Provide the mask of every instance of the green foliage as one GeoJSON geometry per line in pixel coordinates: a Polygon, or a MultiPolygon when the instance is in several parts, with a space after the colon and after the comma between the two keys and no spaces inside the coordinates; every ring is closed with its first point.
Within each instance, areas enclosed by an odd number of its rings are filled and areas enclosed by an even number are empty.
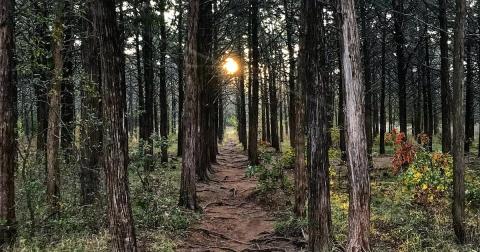
{"type": "Polygon", "coordinates": [[[477,210],[480,210],[480,182],[478,181],[475,182],[467,182],[466,185],[466,200],[468,204],[469,205],[475,208],[477,208],[477,210]]]}
{"type": "Polygon", "coordinates": [[[341,158],[341,150],[339,148],[335,148],[331,147],[333,148],[329,148],[328,152],[329,160],[340,160],[341,158]]]}
{"type": "Polygon", "coordinates": [[[294,148],[288,147],[283,151],[279,162],[280,162],[280,166],[284,167],[284,169],[293,169],[295,164],[295,153],[293,149],[294,148]]]}
{"type": "Polygon", "coordinates": [[[236,117],[234,116],[229,116],[228,118],[227,116],[226,122],[226,126],[229,127],[234,127],[236,129],[238,126],[238,121],[236,117]]]}
{"type": "Polygon", "coordinates": [[[273,193],[279,190],[290,193],[292,190],[292,185],[285,173],[285,169],[289,169],[293,164],[294,160],[293,151],[286,152],[279,158],[271,152],[269,152],[264,149],[260,151],[260,157],[263,163],[261,165],[253,166],[248,166],[245,172],[245,177],[252,177],[254,176],[258,178],[258,189],[261,194],[273,193]]]}
{"type": "Polygon", "coordinates": [[[302,237],[304,232],[306,232],[308,227],[308,223],[306,219],[301,219],[297,218],[290,214],[288,214],[283,218],[276,222],[274,226],[275,232],[278,235],[286,237],[302,237]]]}
{"type": "Polygon", "coordinates": [[[332,143],[332,146],[336,148],[339,148],[340,144],[340,128],[336,127],[332,127],[330,130],[330,135],[332,143]]]}
{"type": "Polygon", "coordinates": [[[265,193],[271,192],[275,191],[279,189],[286,191],[291,190],[292,186],[290,182],[284,172],[282,166],[274,165],[270,170],[265,168],[260,170],[258,174],[259,184],[259,188],[260,192],[265,193]]]}
{"type": "Polygon", "coordinates": [[[260,169],[264,169],[263,168],[262,166],[254,165],[248,165],[245,172],[245,176],[248,178],[254,177],[258,172],[260,169]]]}

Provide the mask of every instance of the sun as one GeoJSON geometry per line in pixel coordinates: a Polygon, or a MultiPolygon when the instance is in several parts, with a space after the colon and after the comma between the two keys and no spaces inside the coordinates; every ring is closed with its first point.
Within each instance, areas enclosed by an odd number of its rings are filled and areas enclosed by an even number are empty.
{"type": "Polygon", "coordinates": [[[225,60],[223,67],[227,73],[227,74],[232,75],[237,73],[239,69],[239,65],[238,64],[233,58],[229,57],[225,60]]]}

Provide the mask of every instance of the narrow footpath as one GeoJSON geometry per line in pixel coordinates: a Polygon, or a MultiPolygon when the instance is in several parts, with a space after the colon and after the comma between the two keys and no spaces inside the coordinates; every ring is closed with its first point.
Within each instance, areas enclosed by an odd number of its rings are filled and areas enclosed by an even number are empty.
{"type": "Polygon", "coordinates": [[[245,252],[252,251],[301,251],[294,245],[294,241],[288,238],[275,236],[274,231],[274,219],[272,213],[257,203],[255,199],[255,188],[257,182],[255,178],[247,178],[244,173],[248,165],[247,157],[231,138],[220,148],[220,153],[217,157],[218,164],[213,165],[215,172],[212,176],[212,180],[207,184],[201,183],[196,186],[200,204],[204,212],[200,221],[188,229],[186,239],[180,245],[177,251],[181,252],[192,251],[196,252],[217,251],[245,252]]]}

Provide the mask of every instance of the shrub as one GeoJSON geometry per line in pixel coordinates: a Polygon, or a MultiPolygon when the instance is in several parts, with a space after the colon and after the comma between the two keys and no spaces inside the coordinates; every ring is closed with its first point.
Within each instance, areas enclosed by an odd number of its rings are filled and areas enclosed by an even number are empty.
{"type": "Polygon", "coordinates": [[[446,192],[450,189],[453,179],[453,160],[450,155],[439,152],[430,152],[426,151],[422,148],[419,148],[412,163],[408,167],[407,171],[402,175],[402,179],[408,190],[414,192],[414,198],[417,203],[424,204],[432,203],[436,200],[445,195],[446,192]]]}
{"type": "Polygon", "coordinates": [[[392,137],[395,137],[395,151],[394,156],[392,160],[392,165],[393,171],[396,175],[400,171],[405,169],[407,166],[413,162],[415,157],[416,151],[416,147],[410,142],[408,142],[403,132],[397,133],[394,129],[393,133],[395,133],[394,135],[390,135],[388,142],[391,142],[392,137]]]}
{"type": "Polygon", "coordinates": [[[295,153],[293,149],[292,148],[288,148],[281,154],[280,165],[285,169],[293,169],[295,164],[295,153]]]}

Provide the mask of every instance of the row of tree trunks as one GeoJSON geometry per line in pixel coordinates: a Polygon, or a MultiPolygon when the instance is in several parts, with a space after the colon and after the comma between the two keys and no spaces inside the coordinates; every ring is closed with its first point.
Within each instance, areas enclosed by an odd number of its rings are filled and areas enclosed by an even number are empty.
{"type": "Polygon", "coordinates": [[[16,109],[17,89],[15,77],[15,67],[14,56],[15,50],[14,15],[14,4],[13,0],[0,0],[0,250],[5,244],[14,242],[16,231],[15,200],[15,173],[17,148],[16,144],[16,109]]]}

